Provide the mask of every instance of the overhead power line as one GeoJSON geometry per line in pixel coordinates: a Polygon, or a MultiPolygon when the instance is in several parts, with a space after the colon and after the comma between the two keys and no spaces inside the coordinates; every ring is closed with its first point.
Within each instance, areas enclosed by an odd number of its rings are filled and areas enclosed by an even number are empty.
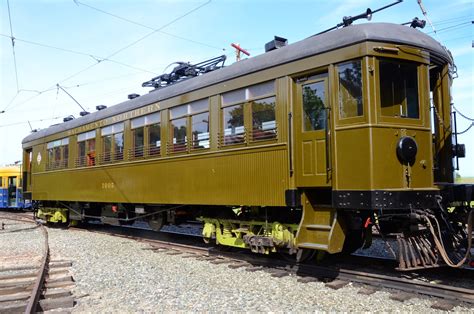
{"type": "MultiPolygon", "coordinates": [[[[466,27],[468,24],[472,24],[471,20],[466,22],[458,23],[458,24],[443,28],[437,30],[438,33],[448,30],[456,28],[459,28],[466,27]],[[464,26],[465,24],[466,26],[464,26]]],[[[435,33],[434,29],[433,31],[429,32],[428,33],[428,34],[435,33]]]]}
{"type": "MultiPolygon", "coordinates": [[[[93,59],[98,62],[101,62],[105,60],[105,58],[88,53],[54,46],[27,40],[18,38],[13,38],[18,42],[23,42],[29,44],[38,46],[57,50],[70,53],[89,57],[93,59]]],[[[126,67],[145,72],[153,74],[158,74],[155,72],[151,71],[133,66],[122,62],[110,59],[107,60],[107,61],[121,65],[125,66],[126,67]]],[[[0,36],[11,38],[11,36],[4,34],[0,33],[0,36]]]]}
{"type": "Polygon", "coordinates": [[[13,30],[11,17],[11,13],[10,9],[9,0],[7,0],[8,15],[9,19],[10,32],[11,36],[10,35],[11,40],[12,50],[14,63],[15,75],[16,80],[17,94],[19,93],[19,84],[18,75],[16,58],[15,49],[15,39],[13,35],[13,30]]]}
{"type": "MultiPolygon", "coordinates": [[[[163,29],[175,23],[181,19],[185,17],[207,5],[213,1],[209,0],[208,1],[181,15],[164,25],[157,29],[156,29],[135,41],[123,47],[111,54],[104,58],[100,59],[95,59],[96,61],[95,63],[71,75],[52,85],[44,90],[40,91],[37,95],[35,95],[28,99],[18,104],[14,104],[15,107],[22,105],[32,100],[42,94],[48,92],[52,90],[56,90],[56,84],[62,83],[90,69],[100,63],[104,61],[110,61],[110,58],[134,45],[152,35],[157,32],[159,32],[163,29]]],[[[11,103],[6,108],[12,108],[11,103]]]]}
{"type": "Polygon", "coordinates": [[[111,13],[101,9],[82,2],[77,0],[73,0],[77,5],[81,5],[101,13],[107,15],[108,15],[126,22],[161,33],[165,35],[179,39],[197,44],[211,48],[225,51],[227,49],[220,47],[214,46],[210,44],[198,41],[188,38],[180,36],[163,31],[160,29],[156,29],[152,27],[136,21],[111,13]]]}
{"type": "Polygon", "coordinates": [[[17,125],[26,124],[32,122],[39,122],[53,120],[59,119],[62,117],[51,117],[53,118],[48,118],[33,120],[31,120],[16,122],[8,124],[0,125],[0,128],[13,126],[17,125]]]}
{"type": "Polygon", "coordinates": [[[95,66],[103,61],[109,60],[110,58],[131,47],[135,45],[141,41],[156,33],[169,26],[175,23],[181,19],[209,4],[213,0],[209,0],[204,3],[176,18],[157,29],[156,29],[142,37],[123,47],[117,50],[100,61],[89,66],[84,69],[77,72],[60,81],[59,83],[62,83],[86,71],[95,66]]]}

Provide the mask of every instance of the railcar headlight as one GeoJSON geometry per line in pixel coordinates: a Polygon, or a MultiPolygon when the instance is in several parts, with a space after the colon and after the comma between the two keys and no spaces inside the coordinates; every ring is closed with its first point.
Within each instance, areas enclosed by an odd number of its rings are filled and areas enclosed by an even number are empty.
{"type": "Polygon", "coordinates": [[[418,148],[417,149],[417,144],[414,138],[408,136],[404,136],[398,141],[397,146],[396,152],[398,157],[401,162],[413,164],[414,163],[418,148]]]}

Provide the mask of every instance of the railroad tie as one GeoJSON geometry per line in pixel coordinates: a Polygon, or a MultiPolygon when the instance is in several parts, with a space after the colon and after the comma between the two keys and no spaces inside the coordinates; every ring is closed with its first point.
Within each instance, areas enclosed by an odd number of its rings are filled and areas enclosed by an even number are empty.
{"type": "Polygon", "coordinates": [[[299,277],[297,280],[297,282],[304,283],[316,282],[320,282],[320,280],[318,278],[309,276],[304,276],[306,277],[299,277]]]}
{"type": "Polygon", "coordinates": [[[375,293],[377,290],[375,288],[371,287],[364,287],[360,289],[359,288],[358,294],[366,295],[370,295],[375,293]]]}
{"type": "Polygon", "coordinates": [[[215,259],[217,260],[210,261],[210,263],[215,264],[224,264],[233,263],[233,261],[225,259],[215,259]]]}
{"type": "Polygon", "coordinates": [[[248,263],[240,262],[235,262],[232,264],[228,265],[229,268],[234,269],[245,267],[249,267],[249,264],[248,263]]]}
{"type": "Polygon", "coordinates": [[[325,286],[335,290],[339,289],[347,285],[349,282],[341,280],[336,279],[336,280],[331,281],[326,283],[325,286]]]}
{"type": "Polygon", "coordinates": [[[458,305],[458,304],[445,300],[439,300],[437,301],[431,305],[431,308],[445,311],[449,311],[453,309],[454,307],[458,305]]]}
{"type": "Polygon", "coordinates": [[[389,298],[393,300],[403,302],[410,299],[414,297],[413,294],[408,293],[404,292],[392,292],[394,293],[390,294],[389,298]]]}

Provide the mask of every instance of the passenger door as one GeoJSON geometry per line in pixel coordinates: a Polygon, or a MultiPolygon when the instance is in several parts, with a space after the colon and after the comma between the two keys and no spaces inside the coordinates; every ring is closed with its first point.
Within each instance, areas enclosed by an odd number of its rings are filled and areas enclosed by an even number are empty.
{"type": "Polygon", "coordinates": [[[331,182],[330,172],[329,141],[329,122],[330,110],[328,92],[328,77],[327,73],[309,76],[295,80],[295,99],[293,105],[294,114],[295,150],[295,155],[296,185],[299,187],[307,187],[330,186],[331,182]]]}
{"type": "Polygon", "coordinates": [[[9,177],[8,178],[8,206],[12,207],[16,207],[17,205],[17,177],[13,176],[9,177]]]}

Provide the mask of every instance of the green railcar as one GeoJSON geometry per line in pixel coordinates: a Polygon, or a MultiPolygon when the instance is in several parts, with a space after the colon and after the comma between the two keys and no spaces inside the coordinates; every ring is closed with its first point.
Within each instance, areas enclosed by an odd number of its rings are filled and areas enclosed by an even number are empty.
{"type": "Polygon", "coordinates": [[[24,192],[38,207],[38,216],[50,222],[69,222],[94,219],[116,224],[131,222],[138,218],[148,221],[153,229],[159,230],[163,224],[177,224],[190,218],[203,221],[203,239],[266,254],[282,250],[302,257],[305,250],[316,250],[330,253],[351,252],[357,248],[370,245],[372,226],[376,226],[382,234],[395,233],[399,235],[401,269],[438,266],[441,260],[435,240],[442,235],[429,231],[434,219],[446,224],[440,227],[452,253],[466,245],[467,237],[464,229],[472,198],[472,185],[454,185],[452,158],[461,154],[462,146],[452,141],[450,93],[452,59],[446,49],[428,35],[409,27],[385,23],[355,25],[315,36],[217,70],[164,87],[116,105],[34,133],[24,139],[24,192]],[[447,206],[456,206],[454,211],[444,211],[447,206]],[[432,96],[434,110],[429,109],[432,96]]]}

